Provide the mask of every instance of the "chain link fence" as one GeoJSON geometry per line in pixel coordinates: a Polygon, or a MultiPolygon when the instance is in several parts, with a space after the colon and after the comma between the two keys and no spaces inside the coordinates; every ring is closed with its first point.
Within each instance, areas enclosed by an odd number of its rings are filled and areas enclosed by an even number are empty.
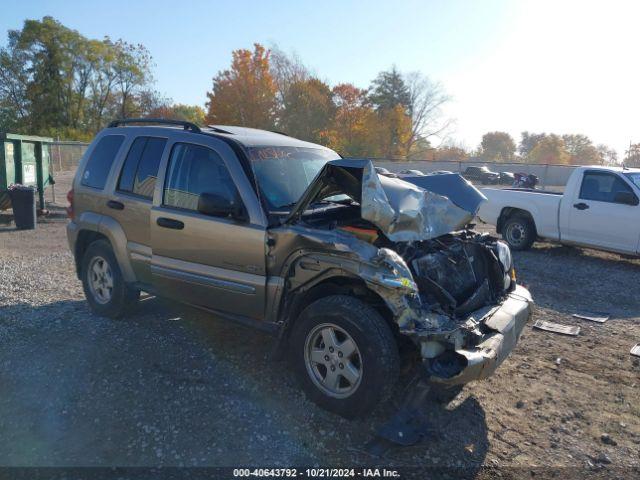
{"type": "Polygon", "coordinates": [[[49,144],[50,171],[55,175],[56,173],[68,171],[74,171],[85,152],[89,144],[88,143],[71,141],[57,141],[49,144]]]}
{"type": "MultiPolygon", "coordinates": [[[[509,163],[466,161],[398,161],[377,158],[372,160],[376,166],[384,167],[390,171],[396,173],[403,170],[414,169],[427,173],[438,171],[449,171],[462,173],[468,166],[486,166],[491,170],[496,172],[531,173],[539,177],[541,187],[564,187],[575,166],[567,165],[543,164],[509,163]]],[[[61,172],[74,171],[87,148],[89,143],[70,141],[60,141],[49,144],[50,152],[51,171],[55,174],[61,172]]]]}
{"type": "Polygon", "coordinates": [[[534,174],[538,176],[540,188],[553,187],[564,187],[576,166],[572,165],[544,164],[508,163],[470,161],[413,161],[409,162],[399,161],[392,161],[381,159],[373,159],[374,163],[378,166],[385,168],[392,172],[397,173],[403,170],[413,169],[428,173],[439,171],[450,171],[458,173],[463,173],[468,166],[487,166],[491,171],[498,172],[504,172],[534,174]]]}

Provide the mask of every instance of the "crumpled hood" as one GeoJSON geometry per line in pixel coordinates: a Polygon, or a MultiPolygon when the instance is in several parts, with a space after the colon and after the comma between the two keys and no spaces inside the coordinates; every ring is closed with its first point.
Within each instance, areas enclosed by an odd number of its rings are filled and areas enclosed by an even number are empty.
{"type": "Polygon", "coordinates": [[[347,160],[341,159],[328,162],[305,191],[287,219],[286,223],[295,223],[310,204],[338,194],[345,194],[361,204],[361,217],[377,226],[391,241],[403,242],[427,240],[461,229],[473,219],[486,196],[457,174],[450,174],[396,178],[378,175],[370,160],[347,160]]]}

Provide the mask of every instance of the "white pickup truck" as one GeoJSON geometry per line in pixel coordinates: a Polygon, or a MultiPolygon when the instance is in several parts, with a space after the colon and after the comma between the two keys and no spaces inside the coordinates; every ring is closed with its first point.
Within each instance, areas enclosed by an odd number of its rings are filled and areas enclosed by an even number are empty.
{"type": "Polygon", "coordinates": [[[640,252],[640,169],[595,166],[591,167],[577,167],[571,175],[563,193],[523,189],[505,189],[485,188],[481,190],[488,200],[481,205],[478,216],[482,221],[496,226],[496,230],[514,250],[527,250],[538,237],[562,243],[583,246],[637,256],[640,252]]]}

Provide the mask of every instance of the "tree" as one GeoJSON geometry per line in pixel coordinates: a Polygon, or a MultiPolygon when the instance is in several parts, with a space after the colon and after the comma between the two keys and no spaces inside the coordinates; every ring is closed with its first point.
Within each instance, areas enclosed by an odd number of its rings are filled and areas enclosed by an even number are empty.
{"type": "Polygon", "coordinates": [[[628,149],[625,153],[625,157],[623,161],[623,164],[628,167],[640,167],[640,142],[635,144],[631,144],[628,149]]]}
{"type": "Polygon", "coordinates": [[[524,158],[526,158],[536,145],[548,135],[546,133],[542,133],[536,134],[525,131],[521,133],[521,138],[520,143],[518,147],[518,151],[520,155],[524,158]]]}
{"type": "Polygon", "coordinates": [[[603,144],[599,144],[596,148],[600,159],[600,164],[605,165],[616,165],[618,162],[618,156],[617,151],[603,144]]]}
{"type": "Polygon", "coordinates": [[[149,91],[151,80],[151,57],[146,49],[140,45],[133,47],[122,41],[114,43],[107,38],[100,40],[88,39],[77,32],[66,27],[52,17],[45,17],[40,20],[26,20],[22,29],[9,31],[7,46],[0,49],[0,130],[6,130],[75,139],[88,138],[103,126],[108,118],[141,111],[142,92],[149,91]]]}
{"type": "Polygon", "coordinates": [[[132,97],[151,81],[151,69],[152,61],[151,56],[144,46],[140,44],[136,45],[130,44],[122,40],[118,40],[114,45],[115,53],[115,60],[113,66],[116,82],[119,92],[120,115],[123,119],[129,116],[133,109],[132,104],[132,97]]]}
{"type": "Polygon", "coordinates": [[[110,112],[108,108],[114,106],[113,100],[114,96],[113,93],[117,82],[116,61],[116,48],[108,37],[103,41],[91,40],[89,61],[94,65],[93,72],[89,80],[88,92],[88,105],[86,115],[88,126],[92,131],[98,131],[103,125],[103,120],[106,115],[110,115],[115,116],[115,112],[110,112]]]}
{"type": "Polygon", "coordinates": [[[567,134],[562,136],[563,142],[564,140],[565,149],[571,158],[570,161],[572,164],[583,165],[591,165],[601,163],[602,159],[597,149],[592,142],[587,136],[580,134],[567,134]]]}
{"type": "Polygon", "coordinates": [[[0,126],[6,130],[14,130],[27,121],[30,109],[30,100],[28,96],[26,87],[29,81],[29,74],[27,70],[28,56],[26,52],[16,46],[19,39],[19,31],[10,31],[8,35],[8,46],[0,50],[0,126]]]}
{"type": "Polygon", "coordinates": [[[262,45],[255,43],[253,52],[245,49],[235,50],[232,54],[233,58],[230,69],[219,72],[213,79],[213,90],[207,93],[208,100],[206,122],[214,124],[233,124],[256,128],[271,129],[275,128],[276,108],[276,85],[270,72],[269,53],[262,45]]]}
{"type": "Polygon", "coordinates": [[[281,108],[286,101],[286,97],[290,87],[294,84],[308,80],[313,76],[295,53],[288,55],[284,52],[276,45],[270,48],[269,62],[270,72],[276,86],[277,96],[281,108]]]}
{"type": "Polygon", "coordinates": [[[508,133],[496,131],[497,132],[490,132],[483,135],[481,145],[481,156],[484,160],[489,161],[507,162],[513,159],[516,148],[514,140],[508,133]]]}
{"type": "Polygon", "coordinates": [[[414,72],[405,76],[405,82],[408,88],[410,96],[409,111],[412,120],[411,133],[404,147],[404,155],[420,154],[419,147],[425,144],[422,140],[430,141],[433,137],[442,137],[452,124],[451,120],[443,119],[441,109],[444,104],[451,98],[446,94],[441,84],[432,82],[429,78],[424,76],[418,72],[414,72]]]}
{"type": "Polygon", "coordinates": [[[369,89],[369,100],[378,112],[386,110],[386,111],[393,110],[399,105],[409,113],[411,106],[411,94],[400,72],[394,66],[388,71],[383,71],[373,80],[369,89]]]}
{"type": "Polygon", "coordinates": [[[381,156],[388,158],[403,158],[407,156],[406,147],[412,136],[411,101],[410,92],[402,76],[394,66],[388,71],[382,71],[372,82],[368,92],[368,98],[370,103],[376,111],[378,120],[375,138],[381,156]]]}
{"type": "Polygon", "coordinates": [[[324,143],[346,156],[378,156],[379,152],[373,140],[373,128],[376,124],[375,113],[369,103],[365,90],[359,89],[351,84],[339,84],[332,89],[333,100],[336,108],[334,117],[329,128],[320,135],[324,143]]]}
{"type": "Polygon", "coordinates": [[[538,142],[526,158],[530,163],[547,164],[569,164],[571,157],[566,151],[563,139],[559,135],[551,134],[545,136],[542,140],[538,142]]]}
{"type": "Polygon", "coordinates": [[[469,155],[467,151],[460,147],[454,146],[444,146],[436,149],[434,160],[441,161],[465,161],[469,159],[469,155]]]}
{"type": "Polygon", "coordinates": [[[375,125],[370,127],[372,136],[371,141],[376,148],[377,154],[385,158],[394,159],[401,159],[406,158],[405,144],[409,141],[411,134],[411,117],[406,113],[406,109],[401,104],[397,104],[395,107],[382,109],[375,113],[375,125]]]}
{"type": "Polygon", "coordinates": [[[310,78],[295,82],[287,87],[286,93],[278,124],[278,128],[290,135],[308,141],[317,142],[321,141],[321,133],[328,129],[335,113],[336,107],[333,102],[331,89],[328,85],[316,78],[310,78]]]}
{"type": "Polygon", "coordinates": [[[181,104],[168,104],[166,105],[162,105],[150,110],[146,116],[150,118],[163,118],[187,121],[191,122],[197,125],[204,125],[205,121],[205,112],[202,107],[198,106],[181,104]]]}

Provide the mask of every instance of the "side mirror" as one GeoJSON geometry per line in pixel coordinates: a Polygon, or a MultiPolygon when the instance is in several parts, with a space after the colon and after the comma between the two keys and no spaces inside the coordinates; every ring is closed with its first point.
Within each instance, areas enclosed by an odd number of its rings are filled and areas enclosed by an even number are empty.
{"type": "Polygon", "coordinates": [[[614,198],[614,202],[616,203],[630,205],[634,206],[638,205],[639,201],[638,197],[632,192],[624,191],[620,191],[615,194],[614,198]]]}
{"type": "Polygon", "coordinates": [[[233,198],[216,193],[205,193],[199,194],[197,209],[198,212],[208,216],[223,217],[231,217],[237,220],[246,220],[247,218],[244,208],[239,198],[233,198]]]}

